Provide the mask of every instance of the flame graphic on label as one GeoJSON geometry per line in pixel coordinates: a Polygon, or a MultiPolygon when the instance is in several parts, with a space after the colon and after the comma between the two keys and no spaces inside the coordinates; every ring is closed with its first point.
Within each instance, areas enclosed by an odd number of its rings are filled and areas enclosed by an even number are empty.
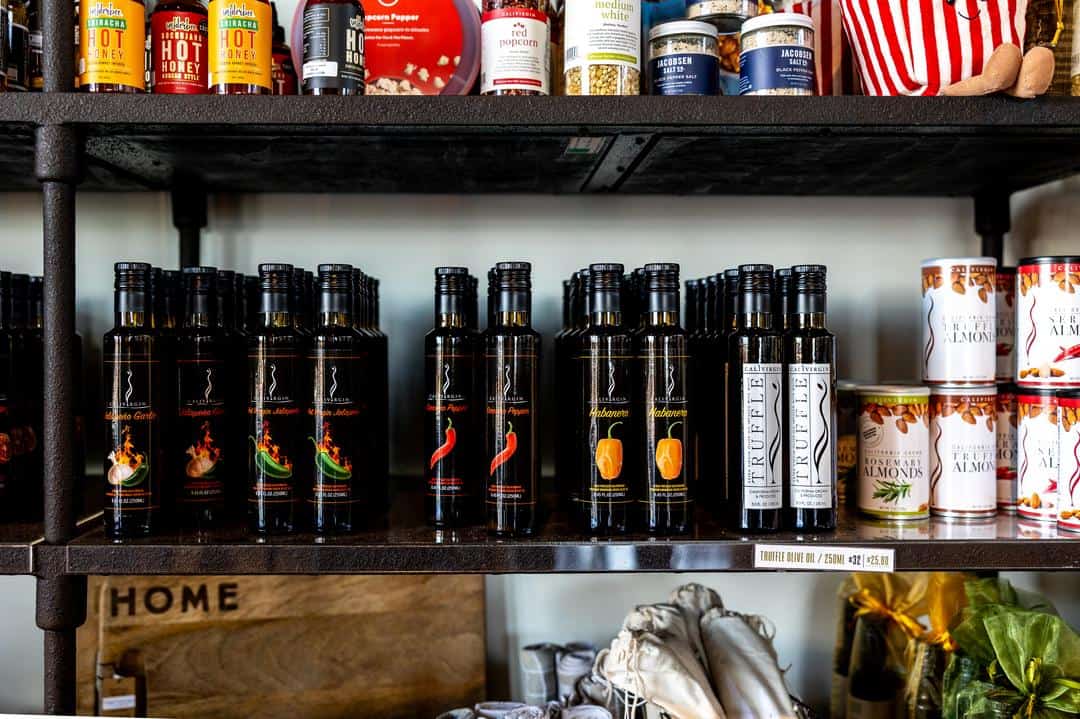
{"type": "Polygon", "coordinates": [[[336,365],[331,365],[331,379],[332,377],[331,385],[329,389],[329,396],[332,400],[336,391],[338,387],[336,376],[337,369],[336,365]]]}
{"type": "MultiPolygon", "coordinates": [[[[775,466],[775,462],[781,447],[780,436],[781,434],[779,430],[781,423],[779,405],[781,397],[780,387],[778,383],[772,382],[772,387],[775,393],[773,409],[773,417],[778,430],[773,436],[770,442],[769,453],[769,458],[770,468],[775,466]]],[[[772,483],[775,484],[777,480],[774,471],[772,474],[772,483]]]]}
{"type": "Polygon", "coordinates": [[[818,408],[819,413],[822,423],[822,432],[816,440],[814,448],[814,460],[817,471],[818,483],[821,483],[822,472],[821,467],[821,463],[829,446],[831,434],[830,424],[824,412],[824,406],[829,397],[829,387],[825,383],[819,382],[817,386],[822,392],[818,408]]]}
{"type": "Polygon", "coordinates": [[[510,392],[511,386],[511,366],[507,365],[505,369],[505,382],[503,390],[504,398],[508,397],[510,392]]]}
{"type": "Polygon", "coordinates": [[[615,366],[613,361],[609,359],[608,376],[609,382],[607,392],[608,392],[608,396],[610,399],[613,395],[615,387],[615,366]]]}
{"type": "Polygon", "coordinates": [[[924,375],[929,363],[929,362],[935,348],[936,341],[932,321],[932,316],[934,308],[934,299],[931,294],[930,301],[930,306],[927,313],[927,326],[929,334],[926,346],[924,349],[924,375]]]}
{"type": "Polygon", "coordinates": [[[133,393],[133,387],[132,382],[133,370],[129,369],[126,372],[126,376],[127,390],[125,391],[124,398],[125,403],[129,401],[133,393]]]}
{"type": "Polygon", "coordinates": [[[208,368],[206,372],[207,376],[207,385],[204,391],[204,400],[209,401],[212,392],[213,386],[212,380],[213,374],[213,368],[208,368]]]}
{"type": "Polygon", "coordinates": [[[268,397],[273,398],[273,396],[277,386],[276,375],[276,364],[270,362],[269,367],[271,378],[271,382],[268,388],[268,397]]]}
{"type": "Polygon", "coordinates": [[[1031,329],[1027,337],[1026,346],[1026,353],[1030,354],[1033,345],[1037,337],[1038,332],[1033,313],[1037,302],[1037,297],[1033,296],[1031,306],[1029,312],[1029,318],[1031,325],[1031,329]]]}
{"type": "Polygon", "coordinates": [[[666,396],[670,398],[674,389],[675,385],[674,377],[675,367],[674,365],[668,365],[667,371],[666,396]]]}
{"type": "Polygon", "coordinates": [[[442,386],[442,393],[445,394],[447,393],[451,384],[451,367],[449,362],[444,364],[443,376],[444,374],[444,380],[442,386]]]}

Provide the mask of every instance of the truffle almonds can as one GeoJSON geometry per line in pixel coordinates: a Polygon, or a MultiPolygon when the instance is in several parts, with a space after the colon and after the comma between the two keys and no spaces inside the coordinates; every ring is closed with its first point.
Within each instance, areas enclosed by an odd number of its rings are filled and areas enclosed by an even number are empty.
{"type": "Polygon", "coordinates": [[[999,267],[996,272],[995,293],[996,315],[996,381],[1001,384],[1014,382],[1016,371],[1015,338],[1016,330],[1016,267],[999,267]]]}
{"type": "Polygon", "coordinates": [[[930,491],[932,513],[941,516],[963,518],[993,517],[997,510],[997,492],[996,469],[997,462],[996,411],[996,385],[954,387],[937,385],[931,389],[929,405],[930,491]]]}
{"type": "Polygon", "coordinates": [[[981,385],[995,382],[996,371],[996,260],[988,257],[930,259],[922,262],[922,357],[923,379],[926,384],[981,385]]]}
{"type": "Polygon", "coordinates": [[[997,481],[997,501],[998,511],[1016,513],[1017,494],[1017,388],[1010,384],[998,385],[996,399],[996,420],[995,424],[997,447],[996,477],[997,481]]]}
{"type": "Polygon", "coordinates": [[[1080,386],[1080,257],[1028,257],[1020,261],[1017,268],[1016,347],[1016,382],[1022,386],[1063,388],[1080,386]]]}
{"type": "Polygon", "coordinates": [[[1058,393],[1059,460],[1058,479],[1058,528],[1072,532],[1080,532],[1080,390],[1070,390],[1058,393]]]}
{"type": "Polygon", "coordinates": [[[1017,396],[1018,436],[1018,491],[1017,512],[1022,518],[1044,522],[1053,522],[1057,520],[1058,472],[1059,462],[1058,402],[1054,390],[1021,388],[1017,396]]]}
{"type": "Polygon", "coordinates": [[[928,444],[928,412],[929,390],[923,387],[896,385],[872,385],[858,388],[858,508],[863,514],[881,519],[898,520],[919,520],[929,517],[928,444]]]}

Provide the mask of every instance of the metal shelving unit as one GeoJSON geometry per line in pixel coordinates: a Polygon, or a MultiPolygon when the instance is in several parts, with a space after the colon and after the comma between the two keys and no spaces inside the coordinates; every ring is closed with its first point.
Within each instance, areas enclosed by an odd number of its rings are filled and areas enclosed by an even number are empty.
{"type": "Polygon", "coordinates": [[[43,0],[45,93],[0,95],[0,192],[39,189],[43,195],[45,300],[45,500],[43,525],[9,525],[0,529],[0,573],[30,573],[37,577],[37,623],[44,631],[45,665],[44,707],[51,714],[75,712],[75,629],[85,620],[86,574],[187,573],[716,571],[753,569],[754,541],[894,548],[897,568],[1069,570],[1080,569],[1080,543],[1064,538],[1031,538],[1040,532],[1010,518],[964,530],[935,520],[911,537],[846,517],[838,533],[815,537],[781,535],[758,540],[730,535],[703,517],[694,537],[661,541],[642,536],[602,542],[573,535],[557,515],[529,542],[489,540],[478,528],[443,534],[422,527],[403,497],[385,528],[326,542],[302,535],[259,542],[232,528],[208,537],[166,536],[121,545],[106,541],[94,522],[81,533],[76,521],[73,456],[74,420],[71,340],[75,327],[75,209],[77,188],[114,191],[171,190],[184,258],[198,258],[198,230],[205,225],[206,192],[476,192],[972,196],[985,253],[1001,257],[1011,192],[1080,172],[1080,102],[1050,98],[1022,103],[1003,98],[384,98],[91,96],[72,93],[72,8],[69,0],[43,0]]]}

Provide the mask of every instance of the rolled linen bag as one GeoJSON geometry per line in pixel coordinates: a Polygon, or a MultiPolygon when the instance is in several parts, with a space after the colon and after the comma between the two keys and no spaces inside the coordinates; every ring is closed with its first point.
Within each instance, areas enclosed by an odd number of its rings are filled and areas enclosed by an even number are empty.
{"type": "Polygon", "coordinates": [[[716,608],[707,612],[701,619],[701,630],[714,686],[729,717],[733,719],[787,719],[796,717],[793,703],[786,688],[771,641],[764,634],[764,623],[758,617],[748,617],[716,608]]]}
{"type": "Polygon", "coordinates": [[[526,704],[539,705],[558,698],[558,688],[556,678],[556,655],[564,649],[559,645],[548,643],[528,645],[520,650],[519,659],[523,680],[523,697],[526,704]]]}
{"type": "Polygon", "coordinates": [[[623,629],[643,631],[652,634],[665,643],[677,657],[691,676],[702,685],[708,686],[710,682],[707,669],[697,656],[692,646],[686,622],[679,608],[671,604],[639,605],[624,620],[623,629]]]}
{"type": "Polygon", "coordinates": [[[595,660],[596,655],[595,650],[587,650],[563,653],[559,656],[556,669],[558,692],[558,698],[569,705],[574,697],[576,685],[581,678],[591,673],[595,660]]]}
{"type": "Polygon", "coordinates": [[[718,608],[723,609],[723,603],[719,595],[713,590],[697,583],[690,583],[674,589],[669,600],[673,605],[677,606],[682,614],[686,623],[692,647],[707,671],[709,667],[707,657],[700,634],[700,622],[703,615],[711,609],[718,608]]]}

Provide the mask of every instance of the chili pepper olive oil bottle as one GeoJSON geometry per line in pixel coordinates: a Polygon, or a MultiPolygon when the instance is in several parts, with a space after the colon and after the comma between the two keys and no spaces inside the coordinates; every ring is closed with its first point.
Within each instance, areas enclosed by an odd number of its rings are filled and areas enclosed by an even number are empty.
{"type": "Polygon", "coordinates": [[[679,325],[679,265],[672,263],[653,263],[645,266],[645,324],[635,337],[634,349],[639,368],[640,406],[641,410],[639,456],[643,474],[638,500],[643,508],[645,529],[652,534],[667,535],[682,534],[691,530],[693,521],[693,502],[690,485],[693,474],[693,456],[685,450],[694,429],[688,403],[690,361],[687,332],[679,325]]]}
{"type": "Polygon", "coordinates": [[[364,401],[366,383],[370,381],[370,358],[359,331],[353,327],[352,310],[352,266],[342,264],[325,264],[318,267],[319,285],[318,316],[313,336],[310,363],[313,374],[313,401],[308,410],[309,422],[307,437],[309,456],[313,457],[312,488],[308,498],[312,508],[312,525],[315,532],[322,534],[349,533],[358,527],[359,513],[353,510],[362,498],[361,468],[367,465],[366,444],[372,430],[370,408],[364,401]]]}
{"type": "Polygon", "coordinates": [[[772,532],[779,531],[783,489],[783,396],[782,337],[772,324],[773,267],[769,265],[744,265],[739,267],[737,310],[737,331],[729,337],[727,370],[728,423],[728,503],[732,528],[746,532],[772,532]]]}
{"type": "Polygon", "coordinates": [[[158,510],[163,491],[162,481],[165,466],[161,430],[160,402],[163,395],[157,339],[151,325],[150,264],[121,262],[115,265],[115,327],[103,337],[103,359],[104,419],[108,452],[104,464],[104,521],[106,537],[124,539],[148,536],[155,530],[158,510]]]}
{"type": "Polygon", "coordinates": [[[237,471],[241,463],[230,434],[240,422],[240,416],[231,416],[229,399],[236,380],[230,360],[231,339],[218,321],[217,290],[217,270],[211,267],[190,267],[183,270],[186,305],[181,329],[177,334],[175,366],[176,408],[169,462],[171,484],[177,495],[178,516],[182,527],[208,530],[222,521],[225,508],[225,485],[229,477],[243,476],[237,471]]]}
{"type": "Polygon", "coordinates": [[[493,282],[494,322],[485,333],[486,392],[485,429],[488,462],[485,497],[488,532],[498,536],[527,536],[533,533],[536,521],[540,467],[538,402],[539,396],[540,336],[531,326],[531,265],[526,262],[504,262],[496,265],[493,282]]]}
{"type": "Polygon", "coordinates": [[[259,313],[259,325],[249,338],[248,352],[249,382],[248,424],[249,490],[249,516],[251,529],[259,534],[292,532],[294,528],[296,491],[303,481],[301,450],[304,397],[302,386],[306,377],[303,365],[305,338],[297,329],[292,310],[292,288],[293,266],[286,264],[260,264],[261,295],[259,313]]]}
{"type": "Polygon", "coordinates": [[[477,333],[467,325],[467,308],[470,291],[468,269],[463,267],[440,267],[435,270],[435,326],[425,337],[425,503],[427,522],[435,527],[458,527],[469,523],[473,516],[472,508],[477,487],[475,447],[483,436],[475,399],[477,333]]]}
{"type": "Polygon", "coordinates": [[[786,527],[802,531],[825,531],[835,529],[837,517],[836,451],[835,336],[826,329],[826,267],[819,265],[801,265],[791,268],[789,328],[783,338],[784,349],[787,444],[786,449],[786,527]]]}
{"type": "Polygon", "coordinates": [[[589,271],[590,317],[588,328],[579,336],[574,359],[575,371],[580,387],[579,423],[584,431],[576,440],[579,486],[575,508],[579,527],[587,533],[605,535],[626,533],[630,526],[630,510],[634,500],[633,457],[637,457],[632,413],[633,353],[630,334],[623,325],[622,302],[622,264],[592,264],[589,271]]]}

